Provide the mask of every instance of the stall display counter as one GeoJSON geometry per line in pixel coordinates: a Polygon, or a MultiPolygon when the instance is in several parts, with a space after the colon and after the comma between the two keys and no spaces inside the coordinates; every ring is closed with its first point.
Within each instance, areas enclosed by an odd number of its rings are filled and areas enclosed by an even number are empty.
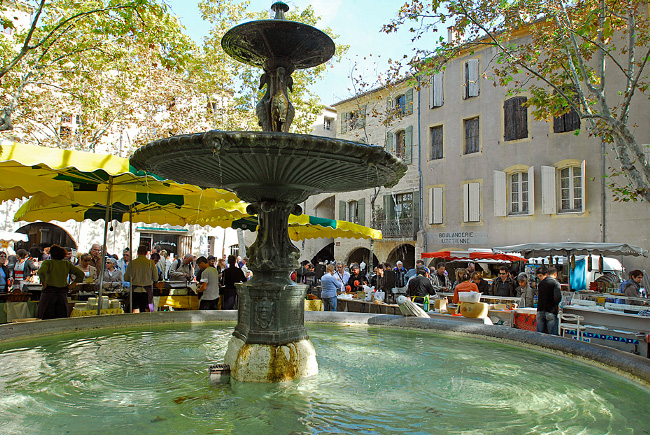
{"type": "Polygon", "coordinates": [[[38,310],[38,301],[25,301],[23,302],[4,302],[0,303],[0,323],[10,323],[18,319],[35,318],[38,310]]]}
{"type": "Polygon", "coordinates": [[[193,310],[198,310],[199,306],[199,300],[198,296],[160,296],[157,306],[159,310],[170,309],[176,310],[180,309],[193,310]]]}
{"type": "Polygon", "coordinates": [[[385,314],[402,315],[398,305],[394,304],[387,304],[371,302],[355,299],[343,299],[339,298],[337,302],[337,311],[348,312],[373,313],[378,314],[385,314]]]}
{"type": "MultiPolygon", "coordinates": [[[[92,316],[97,315],[97,309],[81,309],[73,308],[72,313],[71,311],[70,317],[81,317],[92,316]]],[[[110,308],[106,309],[100,309],[100,315],[109,315],[124,314],[123,309],[119,308],[110,308]]]]}

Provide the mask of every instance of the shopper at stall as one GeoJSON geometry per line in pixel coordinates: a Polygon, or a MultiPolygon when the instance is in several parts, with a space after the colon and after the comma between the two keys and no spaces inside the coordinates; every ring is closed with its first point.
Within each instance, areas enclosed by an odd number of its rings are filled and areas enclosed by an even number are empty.
{"type": "Polygon", "coordinates": [[[324,311],[337,311],[337,293],[343,291],[343,284],[339,278],[335,274],[335,268],[333,264],[328,264],[326,267],[326,272],[321,279],[321,298],[323,301],[323,305],[324,311]]]}
{"type": "Polygon", "coordinates": [[[79,266],[84,273],[85,277],[84,281],[90,283],[95,282],[98,276],[97,270],[94,266],[90,265],[92,258],[90,254],[81,254],[79,266]]]}
{"type": "Polygon", "coordinates": [[[336,276],[343,284],[345,286],[349,280],[350,274],[349,272],[345,270],[345,264],[341,262],[337,262],[336,265],[336,269],[335,274],[336,276]]]}
{"type": "Polygon", "coordinates": [[[66,250],[57,245],[51,245],[50,252],[51,259],[43,261],[38,273],[43,288],[39,302],[38,308],[37,317],[41,319],[51,319],[68,317],[68,309],[67,292],[78,283],[82,282],[84,277],[84,272],[70,262],[65,260],[66,256],[66,250]],[[70,275],[74,275],[74,283],[68,284],[70,275]]]}
{"type": "Polygon", "coordinates": [[[350,285],[351,291],[356,292],[363,291],[363,286],[367,285],[367,281],[362,273],[358,264],[354,263],[350,266],[351,272],[347,285],[350,285]]]}
{"type": "Polygon", "coordinates": [[[483,280],[482,272],[476,271],[471,274],[472,280],[477,286],[479,290],[479,292],[485,295],[488,295],[490,290],[490,286],[489,282],[484,279],[483,280]]]}
{"type": "Polygon", "coordinates": [[[17,261],[14,265],[13,272],[13,290],[21,291],[23,282],[28,278],[35,274],[38,269],[38,267],[33,261],[29,259],[27,251],[23,249],[19,249],[16,253],[17,257],[17,261]]]}
{"type": "Polygon", "coordinates": [[[183,281],[181,280],[190,281],[194,278],[193,262],[194,258],[192,254],[186,254],[181,261],[180,258],[174,261],[171,266],[169,272],[169,279],[172,280],[183,281]]]}
{"type": "Polygon", "coordinates": [[[406,277],[407,272],[408,272],[403,266],[403,262],[401,261],[397,261],[396,265],[397,266],[393,269],[395,273],[395,287],[401,287],[399,288],[406,286],[408,280],[406,277]]]}
{"type": "Polygon", "coordinates": [[[215,267],[210,267],[209,262],[203,255],[196,260],[196,263],[202,272],[201,275],[200,286],[197,290],[201,295],[199,309],[202,310],[218,310],[218,301],[220,296],[219,291],[219,284],[220,280],[218,271],[215,267]]]}
{"type": "Polygon", "coordinates": [[[246,278],[242,270],[237,265],[236,257],[231,254],[228,258],[228,268],[222,273],[223,289],[224,293],[223,294],[222,309],[227,310],[237,309],[237,293],[235,284],[237,283],[246,282],[246,278]]]}
{"type": "Polygon", "coordinates": [[[94,267],[95,267],[96,271],[101,269],[102,253],[102,246],[99,244],[95,243],[91,245],[89,252],[91,256],[91,260],[90,265],[94,267]]]}
{"type": "Polygon", "coordinates": [[[424,303],[424,296],[429,295],[435,295],[436,293],[428,276],[426,268],[422,266],[418,266],[416,269],[416,276],[408,281],[407,294],[415,302],[420,303],[424,303]]]}
{"type": "Polygon", "coordinates": [[[445,272],[446,264],[441,262],[437,265],[434,273],[430,275],[430,279],[433,287],[436,292],[449,292],[451,288],[451,284],[450,280],[445,272]]]}
{"type": "Polygon", "coordinates": [[[478,292],[479,290],[477,286],[474,282],[470,281],[470,274],[463,268],[458,269],[459,273],[457,273],[459,283],[455,286],[453,299],[453,303],[459,303],[459,293],[464,292],[469,292],[471,291],[478,292]]]}
{"type": "Polygon", "coordinates": [[[128,265],[131,260],[131,256],[129,248],[128,247],[123,250],[122,257],[117,263],[118,268],[124,272],[128,266],[128,265]]]}
{"type": "Polygon", "coordinates": [[[124,280],[130,282],[132,287],[133,313],[145,312],[150,310],[150,304],[149,297],[153,298],[153,286],[159,279],[158,269],[153,261],[147,258],[148,246],[142,245],[137,248],[137,258],[129,263],[124,274],[124,280]]]}
{"type": "Polygon", "coordinates": [[[490,291],[490,295],[494,296],[507,297],[516,297],[515,289],[516,285],[513,279],[509,275],[509,269],[505,266],[499,266],[499,272],[498,277],[494,279],[490,291]]]}
{"type": "Polygon", "coordinates": [[[107,257],[104,272],[104,288],[111,289],[118,289],[122,288],[123,274],[121,270],[116,267],[118,261],[111,257],[107,257]]]}
{"type": "Polygon", "coordinates": [[[4,251],[0,251],[0,293],[7,293],[11,287],[11,283],[12,277],[9,268],[7,264],[8,260],[7,253],[4,251]]]}
{"type": "MultiPolygon", "coordinates": [[[[641,286],[640,284],[643,278],[643,272],[640,270],[634,270],[628,275],[631,277],[623,289],[623,292],[625,296],[638,298],[642,297],[640,291],[641,286]]],[[[630,301],[630,305],[637,305],[638,301],[630,301]]]]}
{"type": "Polygon", "coordinates": [[[517,297],[521,297],[521,307],[533,308],[534,304],[534,290],[530,287],[529,282],[529,275],[523,272],[517,276],[518,287],[515,290],[517,297]]]}
{"type": "Polygon", "coordinates": [[[559,283],[556,279],[557,275],[557,271],[554,267],[550,267],[545,270],[546,276],[538,285],[537,325],[537,332],[558,335],[558,323],[557,318],[559,310],[559,303],[562,297],[561,292],[561,287],[559,283]]]}

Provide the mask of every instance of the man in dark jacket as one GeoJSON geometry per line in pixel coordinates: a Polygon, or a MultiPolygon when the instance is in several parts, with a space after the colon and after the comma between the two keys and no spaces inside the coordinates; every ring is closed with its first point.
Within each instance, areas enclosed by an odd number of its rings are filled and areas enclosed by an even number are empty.
{"type": "Polygon", "coordinates": [[[537,325],[537,332],[547,333],[549,334],[558,335],[558,323],[557,319],[559,308],[559,303],[562,297],[560,285],[556,279],[557,275],[557,270],[553,267],[546,268],[546,277],[538,285],[537,325]]]}
{"type": "Polygon", "coordinates": [[[499,269],[499,276],[493,281],[492,286],[490,291],[490,295],[494,296],[507,297],[515,297],[516,295],[515,289],[517,285],[514,281],[509,275],[508,268],[505,266],[501,266],[499,269]]]}
{"type": "Polygon", "coordinates": [[[423,303],[424,301],[424,296],[429,295],[435,295],[436,293],[427,275],[426,268],[419,266],[416,269],[416,276],[412,278],[408,281],[407,295],[411,297],[414,302],[423,303]]]}
{"type": "Polygon", "coordinates": [[[242,270],[237,266],[236,257],[231,254],[228,258],[228,263],[229,267],[223,272],[222,277],[224,289],[224,299],[222,303],[222,309],[227,310],[237,309],[237,292],[235,284],[237,283],[246,282],[246,278],[242,270]]]}

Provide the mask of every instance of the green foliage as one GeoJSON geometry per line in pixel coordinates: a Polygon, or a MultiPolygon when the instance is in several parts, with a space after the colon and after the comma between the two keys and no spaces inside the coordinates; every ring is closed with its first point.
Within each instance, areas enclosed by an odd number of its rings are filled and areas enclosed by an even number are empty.
{"type": "Polygon", "coordinates": [[[430,75],[441,70],[449,60],[485,49],[493,50],[496,54],[491,63],[488,75],[512,95],[525,91],[530,94],[527,103],[536,119],[547,120],[574,110],[584,120],[590,134],[613,145],[620,163],[620,172],[632,186],[615,192],[621,197],[640,198],[650,202],[650,166],[628,124],[632,100],[641,100],[647,105],[649,80],[647,63],[650,59],[649,0],[434,0],[427,2],[411,0],[399,9],[397,17],[382,28],[388,34],[408,25],[416,41],[426,34],[446,30],[450,26],[457,36],[449,41],[441,39],[437,47],[417,50],[407,62],[396,63],[394,69],[414,75],[430,75]]]}

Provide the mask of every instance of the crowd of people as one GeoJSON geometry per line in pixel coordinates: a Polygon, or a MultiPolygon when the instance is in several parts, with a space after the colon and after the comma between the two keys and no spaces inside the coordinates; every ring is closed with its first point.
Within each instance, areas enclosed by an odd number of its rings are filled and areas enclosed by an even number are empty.
{"type": "Polygon", "coordinates": [[[102,259],[102,246],[94,243],[88,252],[73,254],[71,249],[53,245],[42,250],[34,246],[28,251],[19,248],[14,256],[0,250],[0,293],[21,292],[25,283],[41,284],[42,288],[37,317],[45,319],[69,316],[68,293],[80,284],[98,285],[102,281],[104,290],[117,291],[132,288],[133,312],[153,311],[153,288],[165,280],[195,282],[200,299],[199,309],[234,309],[237,305],[235,283],[244,282],[253,276],[247,265],[248,259],[234,256],[223,257],[183,255],[172,260],[168,252],[158,246],[149,249],[145,246],[138,247],[136,258],[132,260],[129,248],[124,249],[121,256],[106,253],[102,259]],[[104,265],[103,279],[100,280],[103,261],[104,265]]]}

